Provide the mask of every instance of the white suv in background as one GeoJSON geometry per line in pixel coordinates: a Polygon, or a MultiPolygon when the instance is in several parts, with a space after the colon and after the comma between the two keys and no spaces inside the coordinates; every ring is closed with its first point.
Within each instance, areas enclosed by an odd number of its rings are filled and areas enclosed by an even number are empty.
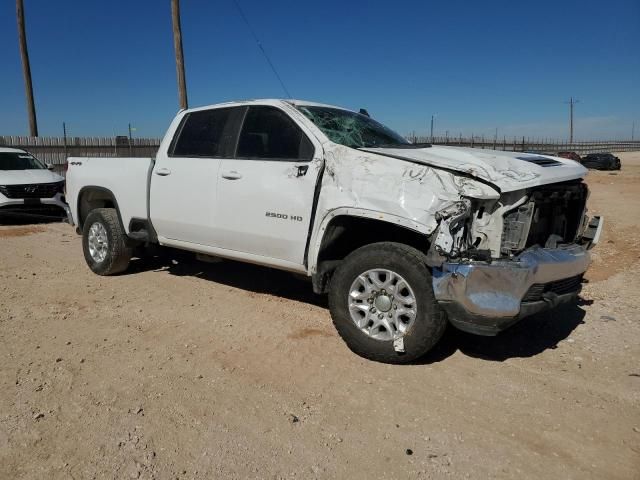
{"type": "Polygon", "coordinates": [[[12,148],[0,148],[0,217],[4,214],[54,214],[63,212],[68,216],[69,210],[64,197],[64,178],[53,172],[44,164],[32,155],[24,150],[12,148]]]}

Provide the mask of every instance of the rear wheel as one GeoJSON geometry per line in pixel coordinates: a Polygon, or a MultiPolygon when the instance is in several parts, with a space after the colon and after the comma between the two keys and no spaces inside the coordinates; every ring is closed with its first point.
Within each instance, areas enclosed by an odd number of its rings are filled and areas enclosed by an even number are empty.
{"type": "Polygon", "coordinates": [[[329,305],[334,324],[338,332],[351,350],[365,358],[386,363],[406,363],[421,357],[433,347],[441,338],[446,326],[445,316],[434,297],[429,270],[424,262],[424,255],[417,250],[404,244],[385,242],[368,245],[351,253],[336,270],[332,278],[329,296],[329,305]]]}
{"type": "Polygon", "coordinates": [[[115,209],[109,208],[101,208],[90,211],[83,225],[83,249],[86,262],[93,272],[99,275],[112,275],[126,270],[132,255],[132,249],[127,243],[127,238],[121,226],[115,209]]]}

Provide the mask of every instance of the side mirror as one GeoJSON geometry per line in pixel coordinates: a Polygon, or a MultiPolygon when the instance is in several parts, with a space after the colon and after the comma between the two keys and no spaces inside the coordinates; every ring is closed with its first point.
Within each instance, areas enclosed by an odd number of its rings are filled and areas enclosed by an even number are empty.
{"type": "Polygon", "coordinates": [[[51,171],[53,171],[55,167],[53,164],[47,163],[46,166],[47,169],[51,171]]]}

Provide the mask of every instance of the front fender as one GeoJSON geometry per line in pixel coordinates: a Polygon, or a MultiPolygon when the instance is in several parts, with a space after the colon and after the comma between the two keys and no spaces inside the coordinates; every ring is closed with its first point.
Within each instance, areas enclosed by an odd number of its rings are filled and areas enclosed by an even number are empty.
{"type": "Polygon", "coordinates": [[[342,216],[360,218],[364,218],[381,222],[386,222],[394,226],[400,226],[421,234],[428,236],[433,232],[434,227],[422,224],[400,216],[368,209],[351,207],[340,207],[327,212],[319,223],[314,232],[310,246],[308,257],[309,272],[313,274],[317,273],[318,259],[325,234],[330,223],[335,219],[342,216]]]}

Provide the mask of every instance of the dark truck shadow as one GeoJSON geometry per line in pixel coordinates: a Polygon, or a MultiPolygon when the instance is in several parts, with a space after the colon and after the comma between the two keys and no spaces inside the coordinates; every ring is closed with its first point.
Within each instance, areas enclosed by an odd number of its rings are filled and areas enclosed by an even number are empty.
{"type": "Polygon", "coordinates": [[[16,212],[18,213],[10,212],[4,212],[0,209],[0,226],[20,226],[38,224],[60,223],[65,221],[66,218],[63,212],[59,215],[54,214],[48,215],[50,214],[45,215],[16,212]]]}
{"type": "Polygon", "coordinates": [[[218,263],[209,263],[196,260],[193,253],[168,248],[154,247],[152,253],[146,254],[141,258],[134,258],[125,274],[151,270],[158,271],[164,271],[177,276],[192,276],[250,292],[271,295],[327,308],[328,304],[326,296],[314,294],[311,284],[307,278],[290,273],[269,268],[230,260],[224,260],[218,263]]]}
{"type": "Polygon", "coordinates": [[[544,312],[525,318],[510,328],[493,337],[486,337],[474,335],[458,330],[450,325],[443,338],[436,347],[416,363],[421,364],[428,364],[440,362],[459,350],[467,356],[489,361],[501,362],[510,358],[521,358],[534,356],[548,349],[555,349],[558,343],[566,339],[577,326],[584,323],[585,311],[579,306],[587,303],[578,302],[577,304],[566,304],[548,312],[544,312]]]}
{"type": "MultiPolygon", "coordinates": [[[[468,356],[489,361],[500,362],[510,358],[532,357],[548,349],[555,349],[558,343],[567,338],[576,327],[584,322],[585,311],[580,307],[591,304],[580,299],[576,304],[563,305],[554,310],[538,314],[524,319],[509,329],[494,337],[484,337],[466,333],[449,326],[443,338],[435,348],[414,364],[430,364],[439,362],[454,354],[458,350],[468,356]]],[[[327,296],[313,294],[310,281],[286,272],[259,266],[227,260],[213,264],[197,261],[192,253],[166,248],[154,248],[152,253],[140,258],[134,258],[126,274],[131,274],[146,271],[165,271],[176,276],[193,276],[250,292],[272,295],[318,306],[328,308],[327,296]]]]}

